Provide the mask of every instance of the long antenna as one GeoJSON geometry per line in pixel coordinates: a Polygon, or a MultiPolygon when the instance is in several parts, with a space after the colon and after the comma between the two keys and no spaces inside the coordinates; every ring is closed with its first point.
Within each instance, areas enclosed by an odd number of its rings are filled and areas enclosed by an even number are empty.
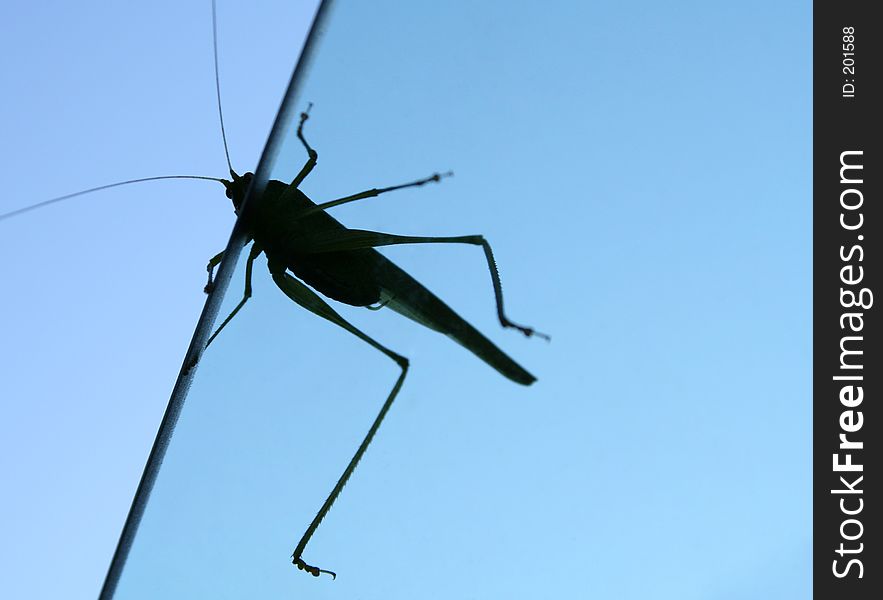
{"type": "Polygon", "coordinates": [[[208,180],[222,182],[223,180],[218,178],[203,176],[181,175],[173,175],[169,176],[158,176],[128,180],[104,185],[97,187],[88,189],[47,200],[9,212],[0,214],[0,221],[56,203],[70,199],[79,196],[115,187],[136,183],[151,181],[173,179],[193,179],[208,180]]]}
{"type": "Polygon", "coordinates": [[[232,175],[233,171],[229,153],[225,129],[221,100],[221,95],[219,77],[218,52],[217,17],[216,0],[212,0],[212,16],[213,38],[214,64],[216,88],[218,110],[223,141],[224,149],[229,171],[232,175]]]}

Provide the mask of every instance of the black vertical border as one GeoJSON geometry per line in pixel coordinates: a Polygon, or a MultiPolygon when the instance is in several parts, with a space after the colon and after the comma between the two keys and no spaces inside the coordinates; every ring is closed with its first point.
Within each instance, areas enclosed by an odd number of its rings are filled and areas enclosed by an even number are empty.
{"type": "Polygon", "coordinates": [[[881,124],[883,120],[883,98],[880,93],[883,63],[880,59],[882,29],[872,13],[874,2],[823,0],[813,4],[813,52],[814,139],[813,158],[813,438],[813,584],[815,597],[845,600],[883,598],[883,563],[879,546],[883,539],[879,532],[880,495],[870,490],[881,488],[878,452],[881,443],[880,410],[883,370],[880,349],[881,326],[876,303],[882,301],[880,252],[881,222],[881,124]],[[841,173],[842,162],[863,168],[847,168],[841,173]],[[841,434],[853,447],[841,447],[841,434]],[[865,306],[848,306],[855,301],[865,306]]]}

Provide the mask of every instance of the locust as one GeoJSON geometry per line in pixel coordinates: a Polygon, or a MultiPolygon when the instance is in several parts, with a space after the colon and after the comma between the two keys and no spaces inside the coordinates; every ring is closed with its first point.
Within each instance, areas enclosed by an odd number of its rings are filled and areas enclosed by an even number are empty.
{"type": "MultiPolygon", "coordinates": [[[[453,173],[439,173],[407,183],[371,189],[316,204],[299,187],[318,164],[318,152],[308,143],[304,130],[313,104],[301,112],[296,134],[308,158],[292,181],[269,180],[260,196],[250,200],[249,211],[242,210],[255,173],[237,174],[231,166],[224,128],[217,60],[217,26],[213,1],[215,69],[219,117],[230,179],[188,175],[149,177],[110,184],[53,199],[0,215],[0,220],[76,196],[131,183],[176,178],[204,179],[221,182],[237,216],[245,221],[246,246],[251,245],[246,259],[243,297],[204,344],[207,349],[252,297],[252,279],[256,258],[265,255],[270,276],[279,290],[300,307],[342,328],[388,357],[401,371],[364,438],[292,552],[291,561],[297,568],[317,577],[324,573],[336,578],[336,572],[309,564],[302,558],[307,545],[354,472],[402,388],[409,369],[409,361],[341,317],[323,297],[351,306],[378,310],[388,308],[429,329],[445,334],[509,380],[528,387],[537,379],[403,269],[378,252],[377,247],[416,244],[463,244],[481,247],[490,274],[498,319],[502,327],[514,329],[527,337],[550,339],[547,335],[509,320],[504,311],[502,285],[491,246],[482,235],[432,237],[410,236],[347,228],[326,211],[337,206],[440,181],[453,173]]],[[[208,260],[206,294],[214,290],[214,273],[224,257],[223,250],[208,260]]]]}

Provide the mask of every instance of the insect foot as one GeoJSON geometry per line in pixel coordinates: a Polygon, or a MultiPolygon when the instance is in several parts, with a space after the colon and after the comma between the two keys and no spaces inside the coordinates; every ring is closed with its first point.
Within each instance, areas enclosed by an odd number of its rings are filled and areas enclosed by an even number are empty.
{"type": "Polygon", "coordinates": [[[526,328],[523,332],[526,337],[530,337],[534,336],[538,337],[547,341],[551,341],[551,337],[547,334],[543,333],[537,331],[532,328],[526,328]]]}
{"type": "Polygon", "coordinates": [[[547,334],[537,331],[531,327],[523,326],[514,323],[506,319],[502,321],[503,326],[516,329],[529,338],[535,336],[543,339],[547,341],[551,341],[551,337],[547,334]]]}
{"type": "Polygon", "coordinates": [[[336,579],[336,573],[332,571],[318,568],[319,567],[312,566],[304,562],[301,557],[292,556],[292,562],[299,570],[303,570],[317,578],[322,573],[330,574],[333,580],[336,579]]]}

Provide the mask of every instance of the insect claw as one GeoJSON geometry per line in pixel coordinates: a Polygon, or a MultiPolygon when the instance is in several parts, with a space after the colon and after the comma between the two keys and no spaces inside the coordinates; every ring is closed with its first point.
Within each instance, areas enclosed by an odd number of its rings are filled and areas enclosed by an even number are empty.
{"type": "Polygon", "coordinates": [[[528,338],[535,336],[546,340],[547,341],[551,341],[551,337],[549,335],[540,332],[530,327],[518,325],[507,320],[504,324],[504,327],[510,327],[514,328],[518,330],[528,338]]]}
{"type": "Polygon", "coordinates": [[[299,557],[295,557],[293,554],[292,558],[292,562],[299,570],[303,570],[315,577],[319,577],[323,573],[331,575],[333,580],[336,579],[336,573],[332,571],[319,568],[306,563],[299,557]]]}
{"type": "Polygon", "coordinates": [[[454,175],[453,171],[449,171],[444,173],[435,173],[427,179],[427,181],[438,182],[443,178],[450,177],[454,175]]]}
{"type": "Polygon", "coordinates": [[[187,363],[183,370],[183,374],[187,374],[195,367],[198,362],[199,358],[199,353],[195,353],[192,357],[187,363]]]}
{"type": "Polygon", "coordinates": [[[531,337],[535,336],[543,339],[550,343],[551,337],[547,334],[539,332],[531,328],[526,328],[526,331],[523,331],[527,337],[531,337]]]}
{"type": "Polygon", "coordinates": [[[309,117],[309,113],[314,103],[310,102],[309,102],[305,111],[301,113],[300,118],[300,124],[303,125],[303,124],[309,117]]]}

